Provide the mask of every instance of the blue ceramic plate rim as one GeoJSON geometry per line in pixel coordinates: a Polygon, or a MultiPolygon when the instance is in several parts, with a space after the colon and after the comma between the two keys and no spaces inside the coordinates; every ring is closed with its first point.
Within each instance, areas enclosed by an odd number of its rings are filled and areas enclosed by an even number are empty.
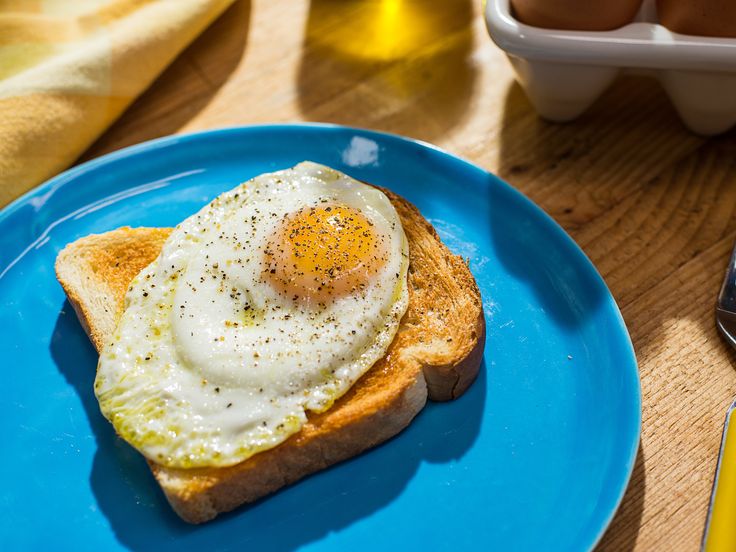
{"type": "MultiPolygon", "coordinates": [[[[360,136],[387,144],[392,143],[427,151],[451,163],[490,178],[508,194],[524,204],[537,217],[544,220],[548,228],[555,233],[554,239],[564,242],[577,257],[580,268],[585,270],[585,277],[601,286],[616,318],[617,328],[620,332],[621,343],[630,362],[626,369],[627,376],[635,381],[629,383],[629,388],[635,395],[628,397],[635,407],[635,412],[631,413],[635,422],[635,431],[630,436],[630,453],[623,469],[616,500],[611,503],[606,517],[599,520],[599,530],[585,539],[590,543],[589,550],[593,550],[603,537],[620,505],[632,475],[641,437],[642,411],[641,388],[635,352],[626,326],[617,304],[601,275],[584,252],[556,221],[541,208],[514,187],[495,175],[478,166],[431,143],[394,134],[367,129],[327,123],[277,123],[226,127],[158,138],[130,146],[104,155],[67,170],[30,190],[0,210],[0,227],[4,224],[23,207],[38,199],[41,207],[52,196],[58,193],[66,186],[72,186],[76,178],[111,162],[185,142],[229,135],[238,136],[244,133],[255,133],[284,132],[304,130],[352,132],[360,136]]],[[[9,255],[10,263],[0,268],[0,278],[16,264],[49,229],[45,229],[38,235],[31,238],[31,245],[21,252],[9,255]]]]}

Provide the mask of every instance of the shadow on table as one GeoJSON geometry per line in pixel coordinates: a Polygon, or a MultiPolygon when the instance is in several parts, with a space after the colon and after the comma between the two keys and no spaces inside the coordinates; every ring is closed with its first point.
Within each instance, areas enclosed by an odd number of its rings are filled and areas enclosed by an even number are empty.
{"type": "Polygon", "coordinates": [[[77,162],[82,162],[120,148],[174,133],[205,108],[238,65],[245,51],[249,29],[251,9],[251,0],[237,0],[175,59],[150,86],[123,114],[81,157],[77,162]]]}
{"type": "Polygon", "coordinates": [[[574,234],[595,216],[610,208],[610,203],[618,201],[656,177],[662,169],[678,159],[688,155],[703,144],[704,139],[687,131],[679,120],[665,93],[657,83],[647,77],[621,77],[579,119],[566,123],[549,122],[538,116],[522,89],[515,81],[509,86],[503,106],[497,165],[499,175],[524,192],[543,207],[567,230],[574,234]]]}
{"type": "Polygon", "coordinates": [[[65,302],[57,319],[50,348],[56,366],[80,397],[98,445],[90,475],[90,484],[99,506],[121,544],[133,550],[200,549],[205,550],[235,549],[246,545],[250,548],[287,552],[341,530],[383,508],[400,495],[422,462],[445,463],[461,458],[474,442],[479,432],[486,392],[486,369],[483,365],[477,382],[463,397],[450,403],[430,404],[400,436],[360,456],[312,476],[263,500],[219,517],[212,522],[199,526],[188,525],[179,519],[170,508],[141,455],[116,436],[112,427],[101,415],[92,389],[97,356],[83,331],[69,303],[65,302]]]}
{"type": "Polygon", "coordinates": [[[436,1],[398,0],[311,0],[298,77],[299,106],[305,119],[381,129],[427,140],[440,136],[462,121],[475,84],[476,72],[469,58],[473,48],[473,8],[471,0],[436,1]]]}

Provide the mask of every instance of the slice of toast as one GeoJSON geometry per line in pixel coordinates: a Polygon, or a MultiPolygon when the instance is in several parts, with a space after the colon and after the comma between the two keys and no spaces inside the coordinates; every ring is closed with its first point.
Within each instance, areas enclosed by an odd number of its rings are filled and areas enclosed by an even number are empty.
{"type": "MultiPolygon", "coordinates": [[[[342,397],[325,413],[308,415],[308,421],[300,431],[275,448],[257,454],[239,464],[224,468],[172,469],[148,461],[152,471],[175,511],[185,520],[192,523],[205,522],[244,503],[252,502],[311,473],[353,456],[390,438],[405,428],[426,403],[427,397],[438,402],[459,397],[475,379],[481,362],[485,339],[485,325],[479,289],[465,261],[449,252],[432,227],[413,205],[390,191],[384,190],[398,212],[409,244],[409,304],[396,335],[386,354],[342,397]]],[[[56,274],[88,335],[99,352],[112,334],[123,308],[125,293],[134,276],[157,257],[171,229],[147,228],[122,228],[104,234],[85,237],[66,246],[57,257],[56,274]]]]}

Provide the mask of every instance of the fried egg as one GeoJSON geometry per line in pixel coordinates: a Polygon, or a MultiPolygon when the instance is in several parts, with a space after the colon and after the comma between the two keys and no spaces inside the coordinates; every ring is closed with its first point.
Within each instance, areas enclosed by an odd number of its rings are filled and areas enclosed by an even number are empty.
{"type": "Polygon", "coordinates": [[[122,437],[155,463],[181,468],[230,466],[275,446],[300,430],[307,419],[307,411],[324,412],[386,353],[407,307],[408,245],[398,215],[384,193],[327,167],[305,161],[294,168],[257,177],[218,197],[173,229],[158,258],[133,279],[125,298],[125,308],[114,335],[100,356],[94,388],[102,411],[122,437]]]}

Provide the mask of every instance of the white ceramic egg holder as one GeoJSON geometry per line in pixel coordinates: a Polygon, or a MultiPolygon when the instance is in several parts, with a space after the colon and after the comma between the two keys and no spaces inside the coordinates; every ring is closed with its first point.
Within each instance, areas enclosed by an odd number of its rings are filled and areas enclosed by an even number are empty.
{"type": "Polygon", "coordinates": [[[521,23],[512,17],[509,0],[487,0],[485,14],[487,27],[494,42],[507,53],[519,81],[536,109],[542,117],[555,121],[569,121],[582,114],[605,90],[622,71],[633,69],[639,74],[644,72],[657,78],[666,91],[686,126],[698,134],[711,135],[726,131],[736,123],[736,39],[689,36],[675,33],[658,24],[654,0],[646,0],[634,22],[616,30],[600,32],[551,30],[529,26],[521,23]]]}

